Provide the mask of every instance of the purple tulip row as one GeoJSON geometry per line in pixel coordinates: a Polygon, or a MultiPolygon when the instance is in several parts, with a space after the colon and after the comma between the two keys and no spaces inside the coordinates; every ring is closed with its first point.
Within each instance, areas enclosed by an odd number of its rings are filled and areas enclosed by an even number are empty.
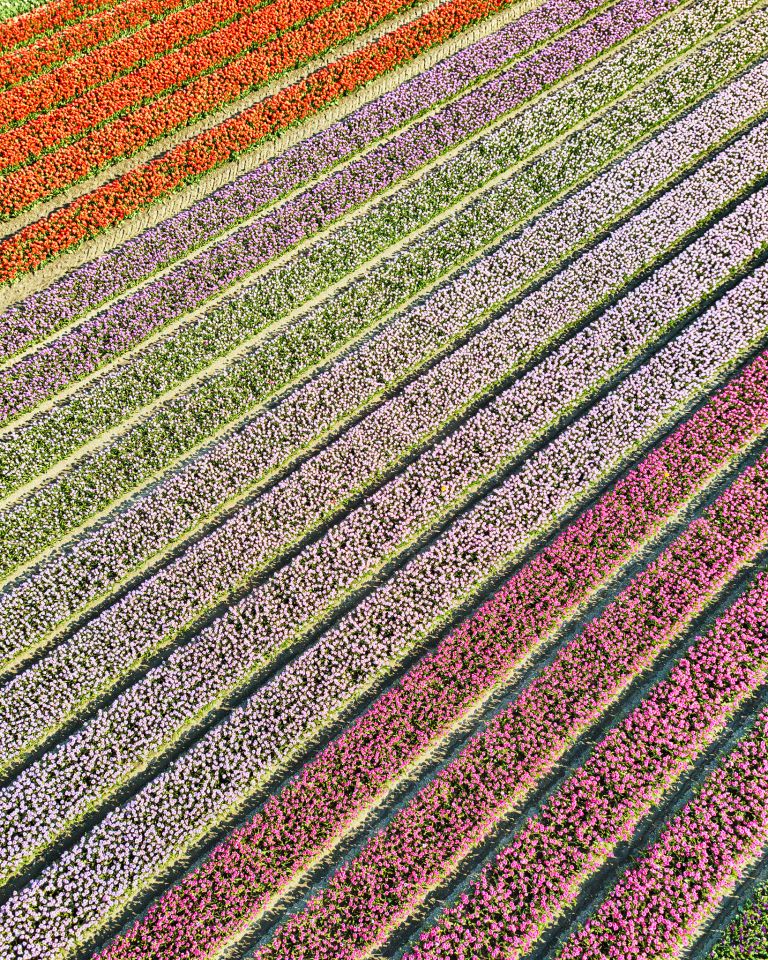
{"type": "MultiPolygon", "coordinates": [[[[768,541],[768,453],[745,473],[647,569],[640,573],[584,631],[560,650],[554,661],[391,820],[352,860],[344,865],[298,915],[290,919],[256,957],[273,960],[349,960],[376,946],[403,915],[408,915],[513,806],[561,759],[564,753],[672,642],[686,625],[768,541]]],[[[504,952],[518,944],[506,941],[499,944],[504,952]]]]}
{"type": "Polygon", "coordinates": [[[468,46],[330,126],[241,177],[173,217],[73,271],[0,315],[0,352],[5,358],[77,319],[100,304],[125,292],[164,268],[307,184],[444,101],[461,93],[464,88],[549,39],[555,33],[574,24],[600,5],[596,0],[550,0],[497,32],[468,46]]]}
{"type": "MultiPolygon", "coordinates": [[[[373,341],[284,401],[279,407],[157,487],[125,513],[50,562],[0,599],[0,641],[5,658],[15,656],[77,609],[77,604],[97,594],[223,501],[239,493],[244,485],[326,428],[379,385],[377,370],[382,363],[390,380],[413,363],[412,330],[418,330],[422,345],[428,342],[428,331],[453,314],[452,330],[469,324],[478,310],[499,302],[550,258],[563,255],[578,236],[585,236],[666,177],[693,152],[720,138],[732,122],[740,121],[747,97],[742,84],[692,114],[544,217],[422,307],[411,311],[378,342],[373,341]],[[375,361],[373,380],[360,376],[375,361]]],[[[579,260],[509,316],[503,317],[412,387],[380,413],[369,417],[364,424],[378,424],[389,410],[402,420],[404,430],[389,441],[390,458],[426,432],[422,421],[411,419],[437,396],[442,419],[491,384],[510,367],[510,357],[524,357],[604,297],[728,197],[735,182],[747,183],[761,171],[767,132],[762,124],[579,260]]],[[[272,550],[278,535],[296,537],[312,515],[320,519],[330,503],[343,501],[355,487],[351,481],[347,493],[328,478],[302,514],[292,510],[287,535],[283,520],[273,517],[272,550]]],[[[336,449],[353,449],[356,439],[366,435],[367,451],[346,460],[357,468],[351,480],[374,474],[391,462],[365,425],[336,449]]],[[[232,583],[253,568],[253,553],[230,549],[228,574],[232,583]]],[[[768,103],[768,66],[744,79],[755,96],[768,103]]],[[[197,601],[198,607],[226,586],[212,582],[197,601]]],[[[183,622],[181,606],[174,614],[183,622]]],[[[312,460],[304,472],[316,469],[312,460]]]]}
{"type": "Polygon", "coordinates": [[[502,681],[579,609],[595,588],[609,578],[742,448],[768,425],[768,354],[762,354],[660,445],[507,582],[477,613],[442,640],[436,652],[417,663],[400,683],[381,696],[367,712],[317,756],[247,824],[223,841],[201,866],[160,899],[147,914],[107,948],[102,960],[183,960],[212,953],[241,932],[260,909],[317,856],[330,848],[348,823],[358,817],[415,761],[424,756],[473,704],[502,681]]]}
{"type": "MultiPolygon", "coordinates": [[[[546,926],[574,899],[580,887],[607,860],[618,843],[631,837],[637,826],[704,749],[719,734],[744,700],[765,683],[768,671],[768,577],[760,575],[750,590],[725,613],[639,706],[600,742],[589,758],[546,803],[539,814],[526,821],[510,843],[484,869],[472,886],[406,956],[411,960],[458,960],[468,955],[483,958],[524,956],[546,926]]],[[[710,549],[705,539],[700,549],[710,549]]],[[[643,627],[653,631],[652,621],[643,627]]],[[[285,957],[285,953],[264,954],[285,957]]]]}
{"type": "MultiPolygon", "coordinates": [[[[752,730],[726,757],[717,770],[709,776],[695,797],[665,828],[659,839],[626,873],[580,932],[571,938],[559,956],[564,960],[587,960],[609,958],[620,960],[652,960],[683,955],[692,934],[747,864],[758,855],[768,840],[768,711],[763,711],[756,719],[752,730]]],[[[768,624],[764,610],[752,629],[766,637],[768,624]]],[[[749,957],[757,960],[759,952],[749,952],[749,957]]]]}
{"type": "Polygon", "coordinates": [[[210,828],[241,808],[269,770],[286,758],[428,634],[575,501],[587,497],[594,487],[716,376],[733,365],[765,327],[768,270],[764,268],[750,276],[541,451],[531,456],[520,470],[461,517],[428,549],[423,551],[324,634],[316,644],[292,662],[121,807],[109,813],[98,825],[0,908],[0,947],[9,958],[28,956],[31,944],[46,957],[66,956],[77,941],[99,927],[210,828]]]}
{"type": "MultiPolygon", "coordinates": [[[[731,16],[716,9],[721,0],[710,0],[714,10],[686,11],[645,36],[591,73],[564,87],[465,149],[447,163],[427,173],[380,204],[257,279],[230,302],[188,320],[65,397],[8,433],[0,451],[0,495],[10,494],[102,434],[120,427],[122,445],[134,443],[147,407],[172,390],[185,389],[184,397],[198,408],[190,428],[185,424],[186,445],[174,450],[164,429],[164,449],[155,455],[162,466],[189,449],[190,435],[198,442],[223,425],[213,383],[190,385],[188,379],[197,377],[213,362],[226,355],[228,363],[219,375],[219,391],[234,378],[240,381],[228,408],[244,413],[244,404],[263,399],[264,381],[254,399],[253,377],[245,378],[249,388],[244,397],[242,368],[253,360],[253,341],[265,331],[270,343],[255,347],[260,358],[279,340],[299,339],[302,357],[307,357],[306,340],[315,341],[317,320],[305,317],[280,329],[291,313],[433,219],[534,151],[543,147],[658,67],[659,58],[670,60],[694,36],[707,34],[713,16],[731,16]],[[252,352],[233,359],[232,350],[252,352]]],[[[458,232],[452,251],[454,266],[479,252],[494,234],[525,218],[544,198],[527,194],[518,179],[503,211],[503,188],[481,197],[470,211],[461,211],[430,234],[399,250],[389,262],[370,270],[364,282],[374,305],[367,310],[368,326],[389,306],[411,297],[442,275],[437,265],[446,259],[446,233],[458,232]],[[479,229],[481,203],[492,210],[487,227],[479,229]],[[440,251],[431,271],[426,248],[440,251]],[[380,290],[383,273],[389,274],[390,282],[384,292],[380,290]],[[474,230],[467,230],[467,221],[475,219],[474,230]],[[397,286],[391,287],[391,274],[396,273],[397,286]]],[[[549,201],[574,181],[573,173],[548,180],[545,196],[549,201]]],[[[60,517],[72,512],[79,499],[76,492],[68,497],[60,517]]],[[[195,285],[176,282],[174,295],[185,296],[195,285]]],[[[344,325],[359,335],[362,324],[344,316],[344,325]]],[[[283,383],[284,372],[270,379],[271,393],[283,383]]],[[[36,538],[26,533],[18,538],[30,549],[36,538]]],[[[349,186],[339,194],[344,199],[362,189],[349,186]]],[[[5,553],[12,569],[16,544],[5,553]]],[[[478,125],[477,111],[467,109],[471,123],[478,125]]],[[[514,83],[508,97],[515,103],[519,95],[514,83]]],[[[195,271],[200,283],[211,271],[195,271]]],[[[331,301],[337,312],[345,297],[331,301]]],[[[535,192],[540,195],[545,184],[539,181],[535,192]]],[[[551,166],[557,151],[547,157],[551,166]]],[[[755,46],[754,33],[746,42],[755,46]]],[[[484,123],[489,110],[480,111],[484,123]]]]}
{"type": "Polygon", "coordinates": [[[602,52],[653,21],[680,0],[619,0],[618,4],[512,68],[351,163],[276,209],[267,213],[165,275],[0,371],[0,424],[18,416],[128,350],[154,332],[202,304],[302,240],[317,234],[344,214],[369,202],[374,196],[427,163],[602,52]]]}

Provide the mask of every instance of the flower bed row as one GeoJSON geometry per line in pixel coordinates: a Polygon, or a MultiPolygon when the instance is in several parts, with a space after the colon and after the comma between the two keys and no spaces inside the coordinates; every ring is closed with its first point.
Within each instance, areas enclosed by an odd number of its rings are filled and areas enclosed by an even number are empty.
{"type": "Polygon", "coordinates": [[[416,664],[395,688],[381,696],[367,713],[305,767],[300,775],[248,823],[216,848],[202,866],[157,902],[144,917],[106,950],[104,960],[137,960],[160,953],[169,960],[207,954],[238,933],[269,899],[337,838],[338,834],[372,804],[400,773],[428,750],[471,704],[496,684],[568,617],[692,496],[747,442],[768,424],[768,356],[762,355],[721,391],[533,559],[467,621],[442,641],[437,651],[416,664]]]}
{"type": "MultiPolygon", "coordinates": [[[[661,836],[626,873],[581,932],[574,936],[559,955],[565,960],[600,958],[652,960],[682,953],[697,926],[718,901],[727,886],[758,853],[768,838],[768,712],[763,711],[756,719],[752,730],[711,774],[691,802],[668,824],[661,836]]],[[[719,947],[712,956],[756,960],[765,952],[764,913],[751,916],[752,923],[739,928],[739,942],[730,941],[727,948],[719,947]]],[[[760,634],[764,642],[768,627],[765,609],[756,612],[751,629],[760,634]]]]}
{"type": "MultiPolygon", "coordinates": [[[[30,127],[32,141],[42,146],[41,136],[55,136],[55,142],[91,127],[95,128],[72,143],[67,143],[20,168],[6,173],[0,185],[0,219],[12,218],[35,203],[54,196],[119,159],[130,156],[147,145],[214,112],[254,91],[271,79],[310,60],[394,15],[415,5],[419,0],[343,0],[340,4],[321,11],[310,20],[260,44],[242,56],[234,56],[250,38],[250,19],[264,13],[260,9],[222,30],[237,32],[231,51],[225,43],[211,55],[217,62],[224,57],[224,65],[214,68],[204,56],[202,66],[213,70],[144,104],[143,99],[153,95],[153,84],[140,82],[145,72],[160,73],[163,88],[174,82],[178,59],[189,60],[188,70],[196,71],[201,61],[197,47],[204,44],[219,48],[214,33],[140,69],[137,90],[122,77],[112,82],[117,89],[98,88],[82,99],[61,108],[61,125],[49,114],[5,135],[0,134],[0,147],[5,137],[14,145],[25,142],[24,130],[30,127]],[[104,113],[110,116],[136,103],[138,108],[106,124],[104,113]]],[[[324,6],[328,0],[305,0],[310,5],[324,6]]],[[[471,0],[453,0],[462,4],[471,0]]]]}
{"type": "MultiPolygon", "coordinates": [[[[347,960],[375,947],[402,917],[412,911],[509,809],[555,766],[572,743],[587,731],[638,676],[673,643],[687,624],[768,541],[768,453],[745,473],[647,569],[640,573],[584,631],[562,649],[540,675],[399,812],[382,831],[374,835],[351,861],[343,865],[319,894],[277,932],[258,957],[322,960],[347,960]]],[[[518,946],[506,940],[504,950],[518,946]]]]}
{"type": "MultiPolygon", "coordinates": [[[[729,196],[735,183],[748,182],[763,162],[767,129],[761,125],[590,251],[539,292],[503,316],[368,419],[374,425],[385,415],[397,426],[394,436],[377,439],[368,426],[357,431],[349,443],[363,443],[331,485],[309,485],[321,495],[303,503],[306,519],[285,525],[285,518],[273,517],[272,540],[277,536],[296,538],[311,517],[319,523],[330,507],[344,502],[367,473],[369,482],[395,457],[430,434],[430,419],[419,420],[422,410],[437,410],[433,420],[439,423],[493,383],[516,363],[610,297],[633,273],[646,268],[660,252],[702,221],[729,196]],[[347,486],[337,482],[352,469],[347,486]]],[[[255,426],[217,446],[203,458],[155,489],[134,507],[54,561],[0,600],[0,633],[4,658],[14,657],[76,609],[83,599],[98,594],[153,550],[185,531],[193,517],[200,517],[260,475],[277,457],[282,457],[344,414],[366,383],[325,376],[315,379],[269,414],[267,433],[255,426]]],[[[703,148],[722,118],[709,107],[705,117],[691,113],[678,127],[612,169],[509,244],[494,273],[498,277],[525,274],[525,257],[538,261],[540,244],[545,243],[549,256],[563,254],[573,233],[588,235],[589,225],[610,196],[614,212],[635,198],[638,184],[645,189],[669,172],[669,163],[685,161],[685,150],[703,148]]],[[[488,262],[480,273],[481,287],[468,287],[465,277],[463,309],[474,302],[498,299],[509,290],[489,292],[488,262]]],[[[238,577],[237,553],[229,561],[229,577],[238,577]]],[[[406,339],[402,353],[403,363],[414,362],[406,339]]],[[[389,377],[394,377],[394,355],[389,352],[389,377]]],[[[314,469],[311,464],[297,472],[297,478],[314,469]]],[[[425,319],[417,324],[423,338],[425,319]]]]}
{"type": "Polygon", "coordinates": [[[550,0],[494,33],[463,49],[328,127],[280,154],[173,217],[82,266],[0,314],[0,352],[4,358],[76,320],[80,315],[116,296],[207,242],[351,157],[444,101],[461,93],[462,89],[534,48],[564,28],[579,21],[598,5],[599,0],[550,0]]]}
{"type": "Polygon", "coordinates": [[[53,0],[40,8],[18,17],[10,22],[0,23],[0,50],[6,50],[56,32],[68,25],[85,19],[101,11],[115,7],[122,0],[53,0]]]}
{"type": "Polygon", "coordinates": [[[142,207],[256,144],[265,137],[320,110],[325,105],[464,28],[476,19],[498,8],[502,0],[452,0],[452,2],[397,30],[360,51],[340,59],[217,127],[190,140],[159,158],[119,178],[15,235],[0,245],[0,282],[28,271],[51,257],[129,216],[142,207]]]}
{"type": "MultiPolygon", "coordinates": [[[[303,1],[286,10],[287,0],[254,0],[238,6],[233,0],[204,0],[169,14],[161,20],[3,93],[0,103],[0,129],[13,124],[13,129],[0,133],[0,167],[15,166],[112,117],[193,78],[259,42],[264,41],[316,12],[319,3],[303,1]]],[[[168,2],[157,6],[162,14],[168,2]]]]}
{"type": "Polygon", "coordinates": [[[136,31],[195,0],[125,0],[115,9],[109,9],[92,15],[82,22],[73,24],[49,36],[42,37],[29,46],[0,53],[0,87],[10,87],[79,55],[83,55],[98,47],[130,32],[136,31]]]}
{"type": "MultiPolygon", "coordinates": [[[[646,284],[426,453],[299,555],[126,692],[54,753],[23,772],[12,788],[0,795],[0,817],[6,825],[0,845],[4,876],[8,876],[124,779],[171,743],[188,726],[249,681],[279,650],[290,646],[328,611],[342,604],[350,591],[371,579],[381,567],[501,467],[660,334],[677,312],[680,281],[696,263],[718,270],[718,247],[732,246],[726,273],[759,239],[761,222],[768,222],[768,192],[747,216],[737,216],[686,252],[672,268],[646,284]],[[740,237],[752,238],[738,251],[740,237]]],[[[164,644],[199,611],[285,546],[292,530],[306,523],[307,491],[316,499],[315,510],[339,495],[337,476],[377,437],[378,429],[394,435],[395,453],[415,427],[427,432],[442,398],[433,395],[418,411],[420,423],[410,424],[399,415],[408,404],[397,401],[383,407],[365,423],[199,544],[2,690],[0,753],[4,761],[22,755],[29,742],[63,721],[140,659],[164,644]],[[285,509],[298,501],[298,510],[285,509]]],[[[695,300],[713,282],[711,277],[689,295],[695,300]]]]}
{"type": "MultiPolygon", "coordinates": [[[[493,239],[488,221],[490,206],[469,208],[452,221],[377,267],[363,282],[353,285],[212,376],[154,410],[151,418],[132,425],[99,451],[79,462],[75,468],[6,509],[0,519],[5,573],[114,499],[167,465],[278,389],[354,336],[358,336],[384,314],[435,281],[460,257],[468,257],[493,239]],[[458,238],[452,224],[461,228],[458,238]]],[[[659,82],[545,154],[505,186],[513,193],[523,192],[523,211],[515,211],[516,218],[538,200],[543,201],[594,171],[688,103],[699,98],[714,77],[727,77],[743,52],[742,41],[751,47],[762,43],[752,32],[735,40],[735,51],[727,42],[715,44],[686,61],[659,82]],[[533,188],[534,197],[525,197],[525,191],[533,188]]],[[[66,422],[95,423],[100,411],[124,408],[141,385],[139,378],[127,379],[127,373],[140,374],[155,386],[163,371],[153,366],[151,354],[145,368],[136,359],[127,369],[104,379],[104,388],[110,403],[60,405],[59,411],[29,425],[18,437],[27,446],[6,439],[4,473],[16,463],[37,463],[41,433],[66,444],[72,429],[66,422]]],[[[448,309],[439,337],[443,345],[462,330],[446,323],[452,312],[448,309]]],[[[271,287],[267,275],[257,315],[269,308],[271,287]]],[[[498,209],[499,229],[511,226],[508,212],[498,209]]],[[[170,371],[175,381],[182,359],[175,355],[177,367],[170,371]]],[[[415,339],[422,345],[428,326],[415,339]]],[[[479,305],[478,316],[484,315],[484,304],[479,305]]]]}
{"type": "MultiPolygon", "coordinates": [[[[165,276],[0,372],[0,422],[16,416],[127,349],[163,325],[195,308],[296,243],[312,235],[430,161],[592,57],[621,40],[669,6],[670,0],[658,0],[658,4],[624,0],[608,14],[591,22],[481,88],[470,93],[275,210],[264,215],[165,276]]],[[[393,225],[382,236],[391,243],[393,228],[400,233],[417,228],[498,173],[522,152],[524,137],[516,136],[494,149],[500,138],[496,131],[429,177],[427,182],[391,199],[379,213],[393,225]]],[[[349,241],[347,258],[333,257],[323,273],[326,284],[338,280],[364,252],[370,259],[382,250],[382,241],[371,243],[370,234],[376,232],[370,211],[364,222],[368,243],[349,241]]],[[[566,114],[557,111],[557,102],[540,106],[539,143],[584,118],[577,109],[566,114]]],[[[590,111],[609,97],[598,76],[588,80],[599,93],[588,98],[589,83],[580,84],[590,111]]],[[[232,335],[206,333],[206,340],[223,350],[232,344],[232,335]]]]}
{"type": "Polygon", "coordinates": [[[714,378],[740,361],[746,346],[765,332],[766,270],[745,281],[539,453],[532,455],[521,470],[458,520],[445,534],[348,614],[312,648],[289,665],[125,804],[107,817],[0,908],[0,945],[9,957],[21,957],[26,944],[34,942],[52,958],[69,954],[75,942],[91,935],[214,825],[241,808],[269,770],[299,748],[306,737],[323,728],[343,708],[440,624],[572,504],[582,500],[714,378]]]}
{"type": "MultiPolygon", "coordinates": [[[[520,957],[533,945],[540,933],[567,904],[572,903],[581,885],[607,860],[617,843],[630,838],[640,822],[710,742],[719,734],[744,700],[765,683],[768,666],[768,577],[761,575],[747,592],[705,634],[638,707],[600,742],[590,757],[545,804],[540,813],[526,822],[511,841],[490,863],[456,905],[445,911],[436,924],[406,956],[411,960],[458,960],[469,949],[478,960],[503,954],[520,957]]],[[[286,957],[276,949],[260,955],[286,957]]],[[[508,747],[502,737],[499,752],[508,747]]]]}

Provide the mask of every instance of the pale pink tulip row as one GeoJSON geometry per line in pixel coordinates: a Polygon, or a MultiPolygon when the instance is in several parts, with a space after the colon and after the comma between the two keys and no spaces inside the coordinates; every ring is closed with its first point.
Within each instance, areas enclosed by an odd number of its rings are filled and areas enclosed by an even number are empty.
{"type": "Polygon", "coordinates": [[[115,809],[0,907],[0,950],[10,958],[29,956],[70,956],[78,942],[97,931],[141,890],[150,888],[165,868],[191,849],[206,831],[225,822],[232,811],[241,810],[273,771],[395,665],[510,562],[574,503],[589,498],[598,483],[622,464],[717,376],[732,367],[766,330],[767,268],[762,268],[740,284],[542,450],[531,456],[513,476],[461,517],[427,549],[416,556],[292,662],[126,802],[115,809]]]}
{"type": "Polygon", "coordinates": [[[683,627],[768,542],[768,453],[745,473],[652,564],[631,582],[595,621],[560,651],[554,661],[391,821],[352,861],[344,865],[317,896],[281,929],[257,956],[266,960],[351,960],[379,943],[400,917],[407,916],[505,812],[553,768],[572,742],[585,734],[616,697],[670,645],[683,627]]]}
{"type": "MultiPolygon", "coordinates": [[[[497,957],[521,958],[555,917],[572,902],[583,884],[605,863],[618,843],[630,839],[640,822],[723,729],[744,700],[765,684],[768,668],[768,575],[761,574],[743,597],[736,602],[635,709],[599,743],[589,758],[517,833],[512,841],[486,866],[476,881],[421,939],[407,956],[408,960],[490,960],[497,957]]],[[[643,629],[654,631],[652,620],[643,629]]],[[[705,539],[700,549],[710,549],[705,539]]]]}

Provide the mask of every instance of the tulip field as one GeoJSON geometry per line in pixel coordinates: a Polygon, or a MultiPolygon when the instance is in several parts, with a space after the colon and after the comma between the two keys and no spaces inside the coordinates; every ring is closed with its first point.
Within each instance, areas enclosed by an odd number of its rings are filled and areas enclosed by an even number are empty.
{"type": "Polygon", "coordinates": [[[768,960],[768,0],[0,0],[0,960],[768,960]]]}

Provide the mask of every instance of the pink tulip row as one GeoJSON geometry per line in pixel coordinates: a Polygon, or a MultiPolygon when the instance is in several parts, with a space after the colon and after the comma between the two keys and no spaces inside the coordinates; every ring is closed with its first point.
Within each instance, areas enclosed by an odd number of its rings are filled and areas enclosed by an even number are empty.
{"type": "MultiPolygon", "coordinates": [[[[768,245],[768,192],[754,195],[656,274],[422,456],[309,547],[120,696],[57,749],[26,769],[0,796],[0,818],[5,824],[0,844],[3,876],[12,873],[131,773],[169,745],[189,725],[259,673],[277,653],[295,644],[317,621],[439,519],[482,480],[490,476],[659,335],[677,314],[693,305],[761,245],[768,245]]],[[[302,473],[300,487],[286,491],[280,484],[233,526],[233,544],[215,534],[114,609],[2,690],[0,745],[6,762],[69,716],[158,643],[168,617],[178,617],[194,600],[195,570],[202,565],[208,585],[218,569],[230,570],[229,556],[270,547],[270,530],[287,503],[303,500],[307,488],[318,490],[321,503],[326,497],[325,473],[335,478],[356,455],[344,437],[338,455],[319,456],[320,471],[312,486],[302,473]],[[153,587],[160,605],[153,603],[153,587]]],[[[395,409],[381,408],[385,429],[401,445],[408,426],[395,409]]],[[[428,425],[435,413],[430,403],[422,408],[428,425]]],[[[367,446],[366,429],[351,434],[367,446]]]]}
{"type": "MultiPolygon", "coordinates": [[[[259,417],[245,432],[225,440],[98,530],[49,562],[0,598],[0,647],[6,659],[17,655],[100,591],[220,503],[242,491],[242,487],[330,425],[381,385],[375,369],[383,363],[390,379],[413,363],[413,330],[426,345],[429,330],[438,319],[444,336],[447,316],[455,315],[451,330],[469,324],[480,310],[499,302],[550,259],[564,254],[580,236],[585,237],[664,178],[693,153],[708,146],[758,105],[768,103],[768,64],[684,119],[525,230],[496,253],[394,324],[379,340],[367,344],[285,400],[266,416],[259,417]]],[[[761,171],[768,129],[763,123],[589,252],[544,289],[470,341],[467,346],[416,383],[388,407],[398,418],[412,416],[427,402],[416,397],[439,396],[439,420],[458,409],[510,368],[510,356],[523,357],[605,298],[626,279],[727,199],[734,184],[746,184],[761,171]]],[[[272,517],[272,549],[281,530],[285,544],[331,504],[350,494],[325,483],[300,516],[272,517]]],[[[361,469],[381,470],[389,461],[368,431],[369,449],[349,460],[361,469]]],[[[254,567],[251,550],[231,549],[225,573],[233,583],[254,567]]],[[[403,419],[404,434],[414,441],[425,432],[423,424],[403,419]]],[[[197,609],[227,584],[212,582],[195,602],[197,609]]],[[[184,611],[175,598],[173,613],[177,623],[184,623],[184,611]]],[[[237,519],[226,530],[243,526],[237,519]]],[[[366,422],[377,423],[378,413],[366,422]]],[[[329,478],[335,484],[342,473],[329,478]]]]}
{"type": "MultiPolygon", "coordinates": [[[[743,701],[764,684],[768,673],[768,576],[763,574],[693,647],[638,707],[600,742],[589,758],[517,833],[512,841],[489,863],[472,885],[407,955],[408,960],[452,960],[523,956],[553,919],[574,899],[580,887],[610,856],[617,843],[630,838],[640,822],[721,731],[743,701]]],[[[757,515],[751,514],[747,523],[762,528],[757,515]]],[[[653,635],[653,616],[642,627],[653,635]]],[[[262,956],[285,957],[277,948],[262,956]]],[[[733,503],[730,508],[734,520],[740,509],[733,503]]],[[[711,549],[705,539],[701,544],[702,552],[711,549]]]]}
{"type": "Polygon", "coordinates": [[[764,454],[755,467],[745,472],[720,498],[645,570],[583,632],[561,649],[554,661],[441,772],[364,847],[361,853],[339,870],[308,906],[282,927],[258,956],[267,960],[350,960],[376,945],[401,917],[408,914],[510,807],[524,796],[544,773],[550,772],[564,753],[668,646],[696,613],[768,542],[768,454],[764,454]]]}
{"type": "MultiPolygon", "coordinates": [[[[694,931],[720,899],[728,884],[733,881],[768,841],[768,711],[764,711],[756,719],[752,731],[733,749],[685,808],[670,821],[659,838],[625,874],[581,931],[569,939],[559,956],[563,960],[656,960],[683,955],[694,931]]],[[[768,627],[764,616],[755,626],[764,636],[768,627]]],[[[761,955],[757,952],[748,955],[755,960],[761,955]]]]}
{"type": "MultiPolygon", "coordinates": [[[[651,22],[678,0],[621,0],[618,4],[492,81],[476,89],[302,193],[276,209],[266,213],[171,272],[0,370],[0,424],[15,418],[136,346],[144,339],[221,292],[298,243],[328,228],[337,218],[372,201],[376,194],[457,145],[512,109],[651,22]]],[[[491,162],[476,167],[476,180],[494,173],[491,162]]],[[[232,346],[222,338],[220,351],[232,346]]]]}
{"type": "Polygon", "coordinates": [[[768,269],[763,268],[739,285],[543,449],[530,457],[521,469],[459,519],[427,549],[415,557],[321,637],[314,646],[292,662],[126,802],[115,809],[0,908],[0,949],[10,958],[23,957],[33,943],[47,958],[70,954],[74,944],[98,930],[214,826],[223,824],[231,813],[242,809],[267,776],[396,664],[512,560],[574,502],[583,501],[604,479],[717,376],[737,362],[747,347],[764,334],[768,269]]]}
{"type": "MultiPolygon", "coordinates": [[[[139,417],[48,483],[38,485],[0,512],[0,570],[7,575],[20,563],[28,561],[93,515],[155,477],[160,470],[174,466],[182,456],[277,392],[354,337],[360,336],[406,301],[481,250],[492,236],[475,204],[375,268],[357,284],[353,284],[214,372],[153,408],[151,417],[139,417]],[[452,230],[460,235],[449,244],[444,243],[452,230]]],[[[581,181],[699,99],[709,87],[719,85],[751,63],[766,46],[761,17],[768,23],[768,11],[761,11],[680,62],[618,106],[540,156],[509,181],[506,201],[520,206],[495,208],[492,231],[504,232],[570,186],[581,181]]],[[[38,464],[85,426],[89,429],[134,402],[136,391],[150,390],[155,397],[159,384],[178,385],[179,367],[195,360],[195,354],[175,356],[173,365],[155,367],[155,355],[141,355],[87,390],[8,436],[0,452],[1,476],[38,464]]],[[[601,73],[599,86],[628,81],[635,56],[651,71],[666,54],[671,20],[666,31],[645,35],[624,50],[620,62],[612,63],[621,79],[601,73]]],[[[235,326],[273,307],[268,283],[259,304],[240,302],[229,318],[235,326]]],[[[700,30],[708,8],[697,6],[695,19],[700,30]]],[[[684,34],[688,21],[677,24],[684,34]]],[[[487,205],[494,210],[495,193],[487,205]]]]}
{"type": "Polygon", "coordinates": [[[204,956],[239,931],[280,888],[333,841],[345,824],[361,814],[403,769],[427,751],[453,722],[537,647],[577,608],[750,438],[768,425],[768,354],[762,354],[721,391],[508,582],[477,614],[443,640],[437,651],[412,668],[400,684],[382,696],[367,713],[319,755],[247,825],[221,844],[197,871],[163,897],[147,915],[107,949],[103,960],[139,960],[160,955],[169,960],[204,956]]]}

